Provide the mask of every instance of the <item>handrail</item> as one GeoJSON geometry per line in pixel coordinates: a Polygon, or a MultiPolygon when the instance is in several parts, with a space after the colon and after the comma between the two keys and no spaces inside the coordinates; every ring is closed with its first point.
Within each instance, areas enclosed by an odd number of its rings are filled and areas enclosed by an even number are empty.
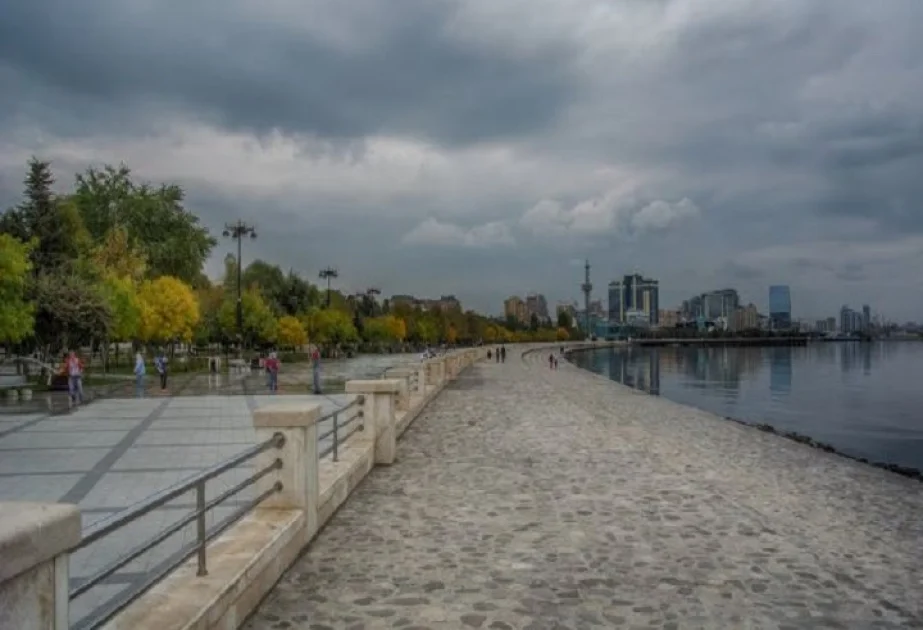
{"type": "Polygon", "coordinates": [[[89,527],[79,543],[68,551],[72,554],[83,549],[193,489],[196,493],[196,509],[154,536],[129,550],[104,566],[69,591],[69,600],[77,598],[140,556],[163,542],[193,522],[197,524],[196,543],[178,553],[135,588],[100,606],[77,624],[78,628],[98,628],[161,579],[174,568],[197,553],[197,576],[207,575],[206,554],[207,543],[249,512],[268,496],[282,490],[282,483],[278,482],[229,516],[210,531],[206,527],[206,513],[275,470],[282,468],[283,462],[278,458],[272,463],[206,502],[205,487],[206,482],[272,448],[280,449],[286,443],[283,433],[275,433],[272,437],[147,498],[112,517],[89,527]]]}
{"type": "Polygon", "coordinates": [[[317,458],[322,459],[333,453],[333,461],[340,461],[340,443],[346,441],[357,431],[365,431],[364,413],[361,406],[365,401],[365,397],[360,394],[347,404],[319,418],[318,423],[328,420],[332,421],[332,426],[322,433],[317,433],[317,443],[332,437],[330,446],[317,453],[317,458]],[[344,421],[339,420],[341,415],[356,407],[356,412],[344,421]],[[340,436],[340,430],[352,425],[358,418],[359,422],[345,435],[340,436]]]}

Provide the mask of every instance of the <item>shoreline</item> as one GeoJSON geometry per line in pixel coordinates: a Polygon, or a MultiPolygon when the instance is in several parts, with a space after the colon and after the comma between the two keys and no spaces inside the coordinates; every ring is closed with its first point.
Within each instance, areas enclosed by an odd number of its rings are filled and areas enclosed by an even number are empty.
{"type": "MultiPolygon", "coordinates": [[[[859,463],[886,471],[923,483],[923,470],[908,466],[879,461],[873,461],[867,458],[848,454],[827,443],[819,441],[807,435],[796,432],[780,429],[768,423],[756,423],[737,418],[716,413],[712,411],[677,401],[665,396],[657,395],[675,404],[686,406],[699,411],[710,413],[724,420],[746,427],[775,435],[779,437],[859,463]]],[[[570,360],[569,356],[572,352],[607,349],[611,350],[629,344],[616,342],[606,342],[606,345],[588,346],[582,346],[571,348],[566,348],[563,357],[571,366],[585,373],[604,379],[608,382],[648,396],[654,396],[648,392],[615,381],[601,374],[577,365],[570,360]]]]}

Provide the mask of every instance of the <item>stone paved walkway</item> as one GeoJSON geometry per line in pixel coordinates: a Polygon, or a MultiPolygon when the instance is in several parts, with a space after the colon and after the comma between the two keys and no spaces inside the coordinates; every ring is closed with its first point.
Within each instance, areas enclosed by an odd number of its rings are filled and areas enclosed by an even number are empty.
{"type": "Polygon", "coordinates": [[[923,484],[619,386],[564,363],[558,371],[548,370],[544,353],[521,360],[512,354],[505,364],[479,363],[443,392],[404,434],[395,466],[375,469],[247,623],[246,629],[521,628],[923,628],[923,484]]]}

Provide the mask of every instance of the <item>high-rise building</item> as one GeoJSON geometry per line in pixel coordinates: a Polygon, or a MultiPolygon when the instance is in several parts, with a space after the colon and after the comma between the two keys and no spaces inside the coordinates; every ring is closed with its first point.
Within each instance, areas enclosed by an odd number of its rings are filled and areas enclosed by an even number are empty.
{"type": "Polygon", "coordinates": [[[739,307],[735,309],[727,319],[728,325],[728,329],[735,332],[758,329],[760,325],[759,318],[759,313],[756,307],[752,303],[744,307],[739,307]]]}
{"type": "Polygon", "coordinates": [[[549,321],[549,316],[547,302],[545,297],[543,294],[531,293],[527,295],[525,303],[528,319],[531,319],[532,315],[536,315],[540,321],[549,321]]]}
{"type": "Polygon", "coordinates": [[[847,334],[861,332],[865,330],[864,314],[852,309],[848,305],[843,305],[840,311],[840,333],[847,334]]]}
{"type": "Polygon", "coordinates": [[[650,325],[655,326],[659,324],[659,284],[657,280],[645,278],[639,274],[625,275],[621,281],[614,281],[609,284],[609,319],[611,324],[619,324],[628,323],[627,313],[632,313],[632,319],[636,319],[638,313],[644,313],[650,325]]]}
{"type": "Polygon", "coordinates": [[[504,301],[504,314],[506,318],[512,318],[516,321],[522,323],[528,323],[528,315],[525,302],[519,296],[511,296],[504,301]]]}
{"type": "Polygon", "coordinates": [[[791,299],[789,286],[785,285],[774,285],[769,287],[769,314],[771,326],[773,330],[786,330],[791,328],[791,299]]]}
{"type": "Polygon", "coordinates": [[[864,332],[869,332],[871,325],[871,310],[869,305],[865,304],[862,308],[862,328],[864,332]]]}

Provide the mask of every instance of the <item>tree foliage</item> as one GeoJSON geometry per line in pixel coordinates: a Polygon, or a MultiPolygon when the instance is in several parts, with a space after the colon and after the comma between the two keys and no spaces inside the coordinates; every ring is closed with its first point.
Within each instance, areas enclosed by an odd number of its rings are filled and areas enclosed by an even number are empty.
{"type": "MultiPolygon", "coordinates": [[[[244,291],[241,298],[242,316],[242,328],[243,342],[248,345],[253,345],[275,341],[278,334],[278,322],[271,310],[257,289],[253,288],[244,291]]],[[[228,339],[237,339],[239,331],[237,325],[237,303],[236,294],[226,294],[218,312],[218,320],[223,336],[228,339]]]]}
{"type": "Polygon", "coordinates": [[[28,298],[29,281],[32,269],[30,259],[31,245],[23,243],[8,234],[0,234],[0,342],[18,342],[31,335],[33,330],[35,309],[33,304],[28,298]]]}
{"type": "Polygon", "coordinates": [[[325,344],[339,344],[351,342],[358,340],[358,333],[348,312],[335,309],[315,309],[310,310],[303,319],[309,337],[314,343],[325,344]]]}
{"type": "Polygon", "coordinates": [[[110,307],[99,288],[87,283],[85,279],[73,274],[61,275],[42,274],[36,278],[34,287],[36,307],[35,336],[38,346],[53,355],[67,348],[74,348],[108,338],[111,332],[112,316],[110,307]]]}
{"type": "Polygon", "coordinates": [[[300,320],[293,316],[287,315],[279,319],[278,326],[278,340],[281,345],[288,347],[293,347],[297,348],[306,344],[308,340],[307,334],[300,320]]]}
{"type": "Polygon", "coordinates": [[[142,340],[150,342],[191,341],[200,316],[198,301],[191,288],[180,279],[169,276],[162,276],[153,280],[144,281],[139,290],[140,316],[140,336],[142,340]]]}
{"type": "Polygon", "coordinates": [[[111,315],[111,339],[115,341],[132,341],[141,337],[142,325],[142,305],[138,293],[136,284],[132,280],[130,276],[118,276],[113,274],[108,276],[102,283],[102,291],[108,305],[111,315]]]}
{"type": "Polygon", "coordinates": [[[173,276],[189,284],[197,283],[201,276],[201,268],[217,241],[199,223],[198,217],[184,208],[184,193],[181,187],[171,184],[164,184],[158,187],[133,182],[128,168],[123,165],[117,168],[107,166],[100,170],[92,168],[77,176],[75,193],[71,197],[93,239],[101,241],[109,231],[120,227],[126,231],[130,244],[143,255],[147,263],[148,277],[173,276]]]}

